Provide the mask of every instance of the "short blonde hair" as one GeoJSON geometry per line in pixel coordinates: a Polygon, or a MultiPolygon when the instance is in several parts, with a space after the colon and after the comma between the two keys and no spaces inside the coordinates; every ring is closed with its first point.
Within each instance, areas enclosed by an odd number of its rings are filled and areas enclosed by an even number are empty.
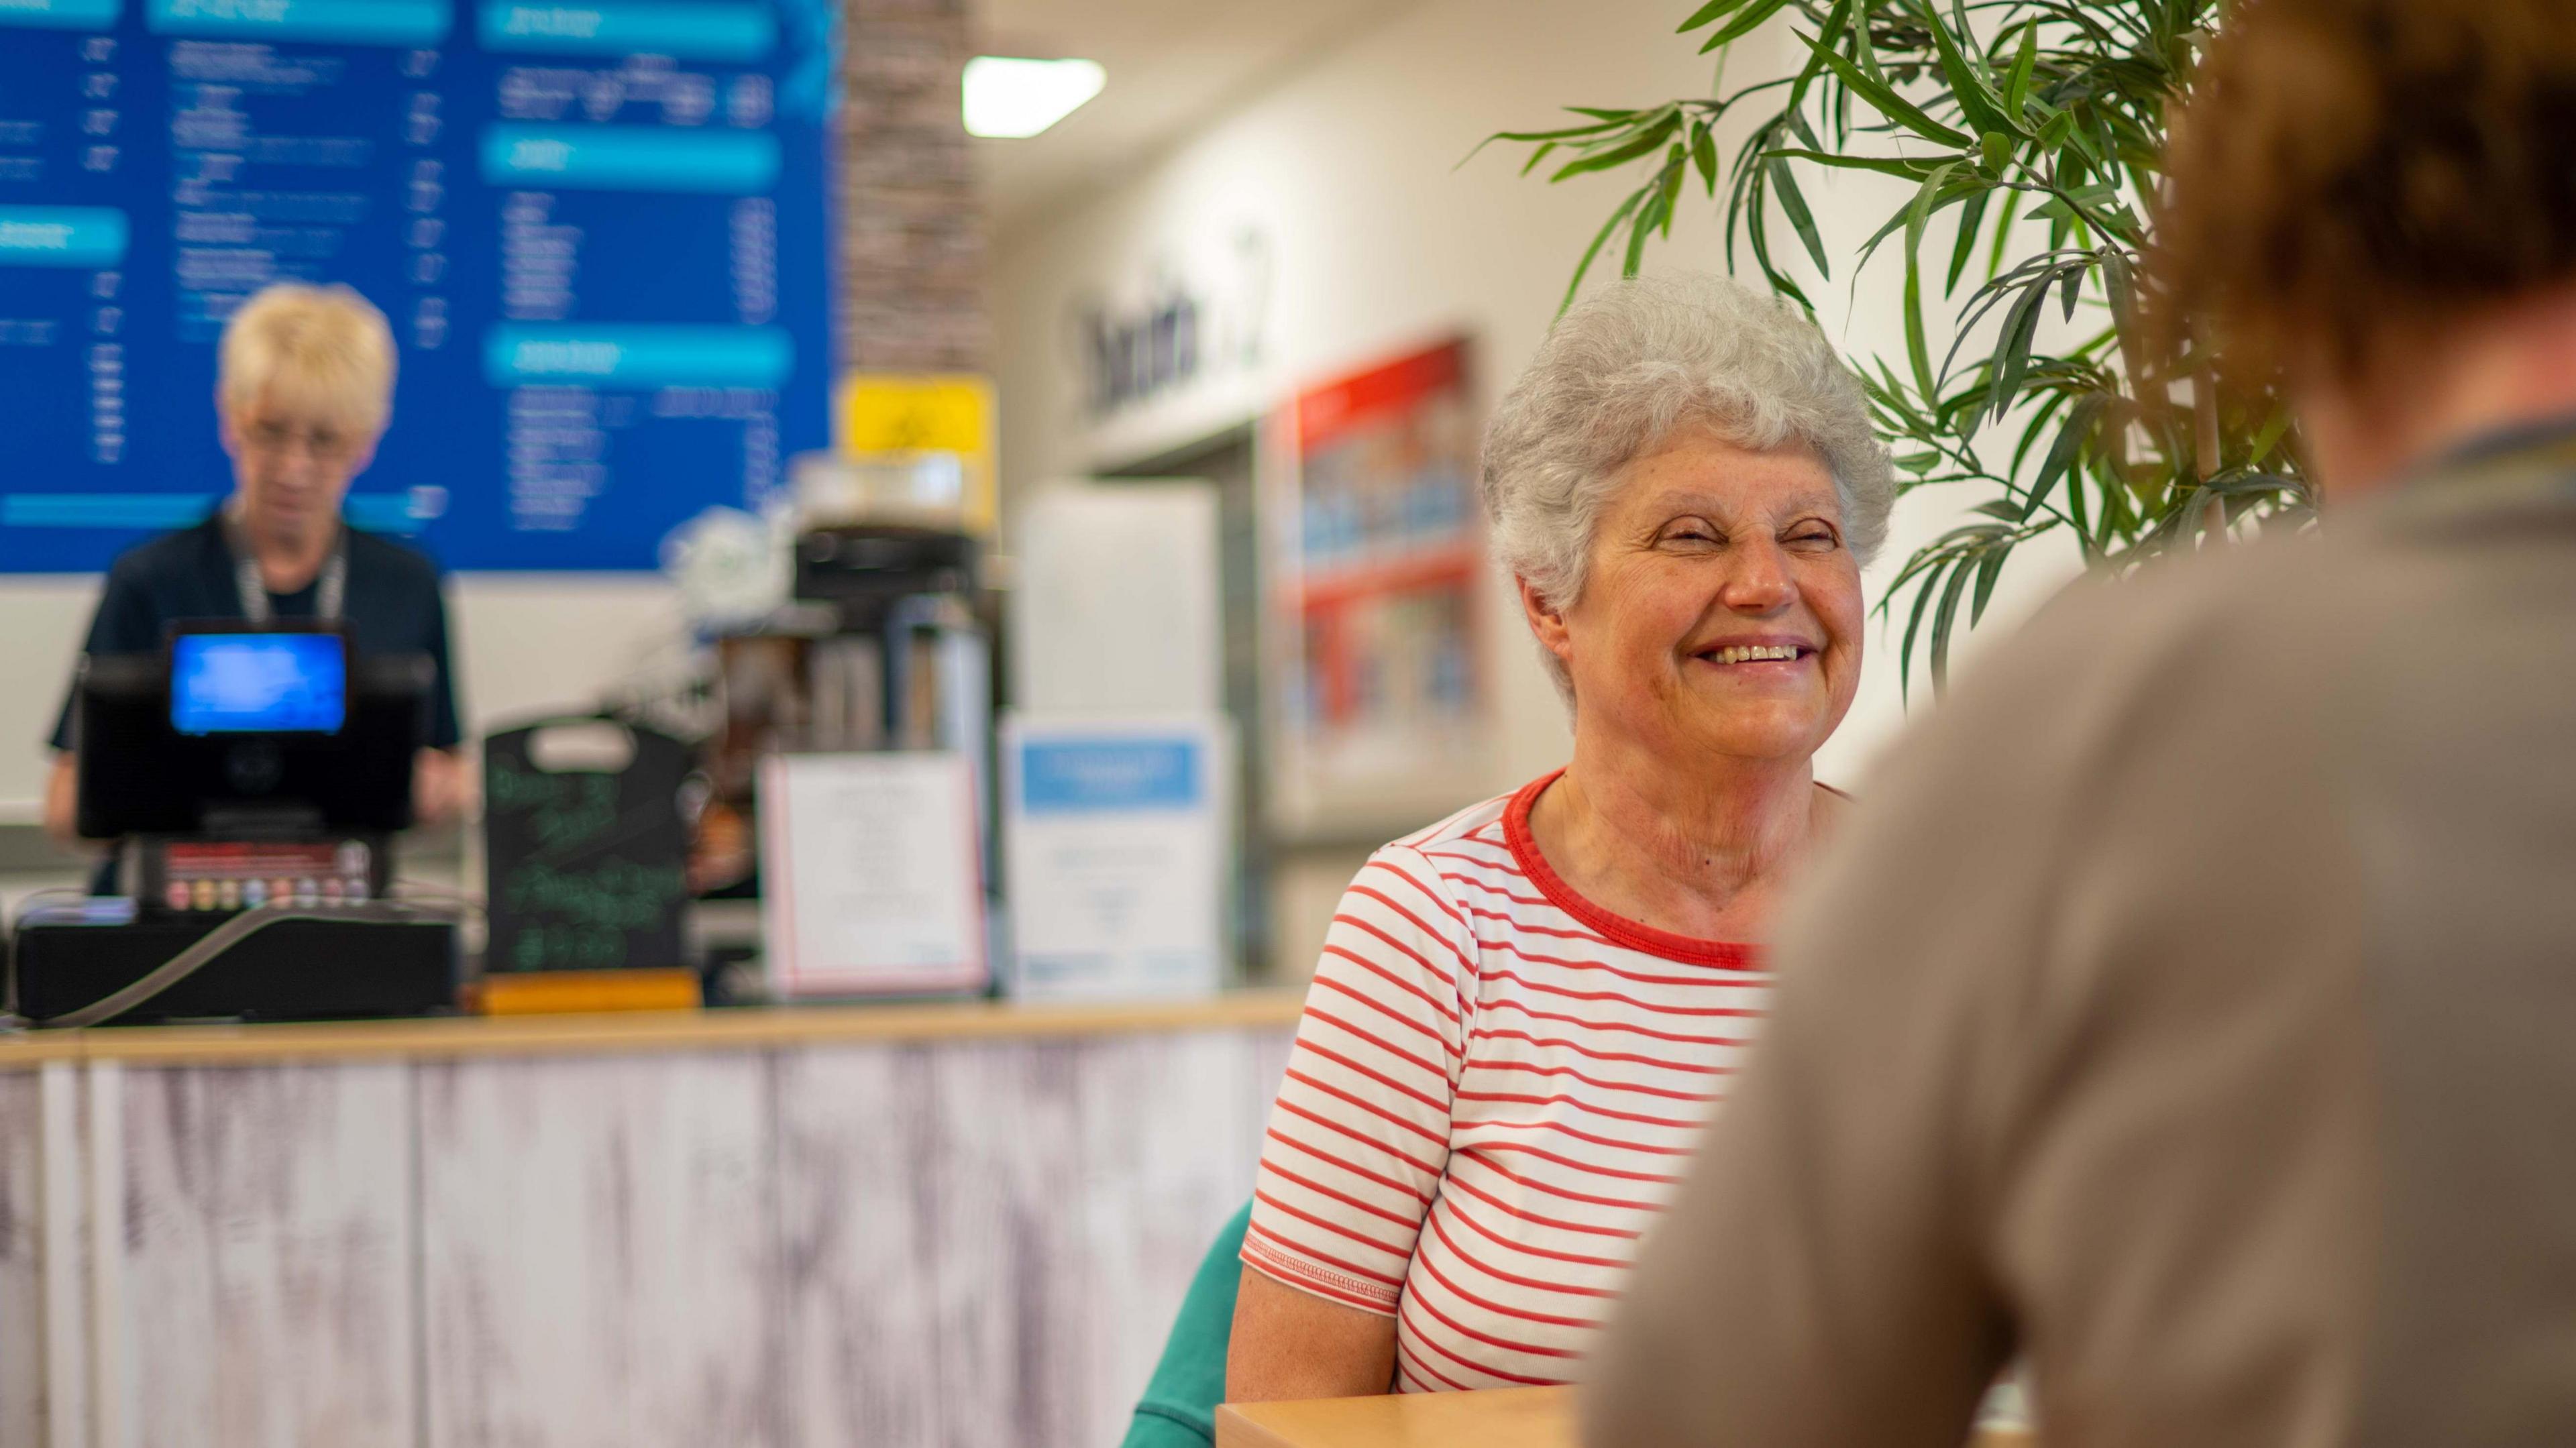
{"type": "Polygon", "coordinates": [[[234,412],[264,396],[290,407],[357,423],[368,433],[380,433],[389,419],[397,366],[395,341],[385,315],[353,288],[340,284],[322,286],[287,282],[268,285],[245,301],[228,320],[218,348],[218,395],[227,409],[234,412]]]}

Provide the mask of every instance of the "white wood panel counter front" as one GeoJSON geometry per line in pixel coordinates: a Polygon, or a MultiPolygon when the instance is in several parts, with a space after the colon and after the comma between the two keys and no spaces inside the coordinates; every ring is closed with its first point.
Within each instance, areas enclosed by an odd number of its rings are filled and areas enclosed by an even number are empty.
{"type": "Polygon", "coordinates": [[[0,1040],[0,1444],[13,1448],[585,1448],[1115,1444],[1187,1283],[1217,1228],[1244,1199],[1299,1006],[1295,996],[1244,995],[1166,1007],[1056,1008],[971,1004],[589,1017],[110,1030],[0,1040]]]}

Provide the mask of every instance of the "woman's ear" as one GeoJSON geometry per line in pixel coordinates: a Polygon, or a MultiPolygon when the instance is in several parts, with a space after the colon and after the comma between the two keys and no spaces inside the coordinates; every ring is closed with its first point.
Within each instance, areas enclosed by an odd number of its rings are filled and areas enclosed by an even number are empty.
{"type": "Polygon", "coordinates": [[[1550,604],[1526,579],[1514,578],[1526,621],[1539,644],[1570,670],[1571,666],[1570,633],[1561,610],[1550,604]]]}

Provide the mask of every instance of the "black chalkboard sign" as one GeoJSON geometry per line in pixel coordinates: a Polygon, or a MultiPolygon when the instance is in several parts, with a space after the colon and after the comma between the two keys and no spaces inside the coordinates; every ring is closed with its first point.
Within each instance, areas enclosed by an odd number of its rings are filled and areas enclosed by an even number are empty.
{"type": "Polygon", "coordinates": [[[680,799],[689,756],[681,741],[642,728],[599,720],[551,720],[490,735],[484,745],[489,970],[510,971],[606,968],[663,969],[684,965],[681,914],[686,901],[688,834],[680,799]]]}

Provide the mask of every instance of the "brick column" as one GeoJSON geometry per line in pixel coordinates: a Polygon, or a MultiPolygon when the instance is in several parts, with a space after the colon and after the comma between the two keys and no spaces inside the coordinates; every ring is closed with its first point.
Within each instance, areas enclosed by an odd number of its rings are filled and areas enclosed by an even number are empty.
{"type": "Polygon", "coordinates": [[[960,75],[971,48],[964,0],[842,0],[841,75],[843,91],[837,141],[838,356],[843,369],[882,371],[987,371],[991,364],[991,334],[985,294],[986,247],[982,212],[960,115],[960,75]]]}

